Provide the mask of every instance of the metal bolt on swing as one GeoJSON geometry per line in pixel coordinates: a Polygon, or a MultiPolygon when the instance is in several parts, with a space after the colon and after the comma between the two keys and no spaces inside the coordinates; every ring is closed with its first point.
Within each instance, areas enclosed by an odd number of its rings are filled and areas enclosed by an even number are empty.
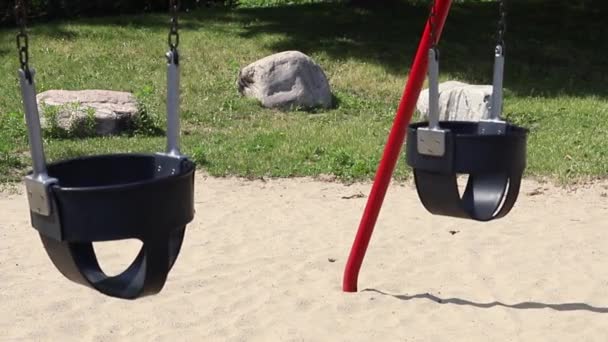
{"type": "Polygon", "coordinates": [[[179,151],[179,84],[177,16],[177,8],[171,0],[172,22],[167,68],[167,148],[165,153],[143,154],[119,154],[88,156],[46,164],[41,136],[39,115],[35,97],[35,72],[28,67],[27,37],[25,33],[23,0],[19,0],[17,16],[22,28],[17,38],[21,66],[19,74],[34,170],[25,178],[32,225],[38,232],[48,255],[58,270],[69,280],[94,289],[108,296],[126,299],[132,299],[155,294],[161,291],[181,249],[186,226],[194,218],[194,181],[195,165],[179,151]],[[104,274],[99,265],[92,242],[132,239],[142,240],[142,248],[130,266],[121,274],[111,277],[104,274]]]}

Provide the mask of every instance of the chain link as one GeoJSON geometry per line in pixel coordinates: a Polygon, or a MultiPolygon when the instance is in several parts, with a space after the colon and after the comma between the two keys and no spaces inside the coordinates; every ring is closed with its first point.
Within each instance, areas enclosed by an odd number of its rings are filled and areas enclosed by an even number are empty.
{"type": "Polygon", "coordinates": [[[431,6],[430,11],[429,20],[430,30],[431,48],[435,50],[437,50],[437,43],[438,43],[437,39],[436,24],[435,20],[436,18],[435,7],[436,3],[435,0],[432,0],[430,6],[431,6]]]}
{"type": "Polygon", "coordinates": [[[175,52],[179,44],[178,20],[178,13],[179,7],[178,0],[169,0],[170,5],[171,21],[170,30],[168,36],[168,44],[171,51],[175,52]]]}
{"type": "Polygon", "coordinates": [[[26,30],[26,18],[27,14],[25,2],[27,0],[17,0],[15,7],[15,13],[17,24],[19,27],[19,32],[16,36],[16,41],[18,52],[21,69],[25,71],[28,78],[30,78],[29,61],[29,39],[26,30]]]}
{"type": "Polygon", "coordinates": [[[506,33],[507,28],[506,15],[507,17],[506,0],[499,0],[499,18],[497,32],[497,45],[498,45],[504,48],[505,42],[504,37],[506,33]]]}

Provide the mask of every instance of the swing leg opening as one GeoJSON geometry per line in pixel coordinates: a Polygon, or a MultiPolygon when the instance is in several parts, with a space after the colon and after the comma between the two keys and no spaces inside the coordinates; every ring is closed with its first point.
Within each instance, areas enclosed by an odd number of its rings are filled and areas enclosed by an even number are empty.
{"type": "Polygon", "coordinates": [[[43,245],[54,265],[65,277],[74,282],[94,289],[108,296],[124,299],[134,299],[159,293],[165,284],[167,277],[177,258],[185,235],[185,226],[174,229],[169,236],[159,236],[155,238],[145,240],[136,258],[126,270],[115,276],[107,276],[102,270],[97,259],[92,243],[84,242],[62,242],[40,235],[43,245]]]}
{"type": "Polygon", "coordinates": [[[415,181],[418,195],[425,209],[434,215],[450,216],[465,219],[473,219],[479,221],[488,221],[503,217],[512,209],[518,197],[521,180],[520,175],[498,174],[473,174],[469,175],[464,192],[460,195],[458,186],[457,175],[448,175],[414,170],[415,181]]]}

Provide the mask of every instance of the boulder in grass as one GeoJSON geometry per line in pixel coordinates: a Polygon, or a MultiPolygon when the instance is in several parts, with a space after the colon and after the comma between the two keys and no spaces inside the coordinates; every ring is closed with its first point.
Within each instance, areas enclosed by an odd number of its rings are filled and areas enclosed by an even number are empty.
{"type": "Polygon", "coordinates": [[[264,107],[271,108],[291,109],[298,108],[313,108],[317,107],[328,108],[332,106],[332,96],[327,77],[319,65],[306,55],[298,51],[285,51],[261,59],[240,70],[238,78],[238,89],[242,95],[259,100],[264,107]]]}
{"type": "MultiPolygon", "coordinates": [[[[455,81],[450,81],[439,84],[439,112],[440,120],[445,121],[478,121],[482,119],[487,119],[489,114],[489,106],[492,94],[492,85],[472,85],[455,81]]],[[[429,92],[426,88],[420,95],[417,104],[417,109],[421,114],[422,120],[428,120],[429,92]]]]}
{"type": "Polygon", "coordinates": [[[118,134],[130,127],[133,120],[139,112],[137,102],[133,94],[125,92],[102,90],[83,90],[79,91],[59,90],[50,90],[37,94],[37,100],[43,128],[53,127],[78,136],[104,136],[118,134]]]}

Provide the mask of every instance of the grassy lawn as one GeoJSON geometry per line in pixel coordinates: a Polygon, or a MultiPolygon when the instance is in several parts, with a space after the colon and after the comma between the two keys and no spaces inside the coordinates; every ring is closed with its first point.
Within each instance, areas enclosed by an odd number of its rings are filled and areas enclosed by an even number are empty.
{"type": "MultiPolygon", "coordinates": [[[[266,176],[295,176],[333,174],[344,181],[373,178],[399,100],[426,15],[427,5],[404,4],[394,8],[365,10],[323,3],[276,5],[278,1],[262,1],[267,7],[257,7],[245,1],[243,7],[234,10],[203,9],[181,15],[183,151],[194,158],[199,166],[213,175],[266,176]],[[240,68],[269,54],[290,49],[299,50],[313,57],[327,72],[336,100],[336,107],[328,111],[284,113],[265,109],[238,94],[235,81],[240,68]]],[[[527,175],[542,176],[568,182],[604,176],[608,175],[608,60],[602,52],[608,49],[608,31],[601,15],[581,12],[560,13],[558,9],[548,9],[547,3],[534,4],[516,3],[511,10],[508,37],[505,115],[511,120],[531,128],[527,175]]],[[[164,54],[166,49],[167,17],[163,13],[137,16],[86,19],[39,24],[31,27],[31,63],[37,70],[38,92],[53,89],[108,89],[134,92],[149,115],[161,126],[164,120],[165,78],[164,54]]],[[[493,39],[496,16],[496,4],[485,2],[455,4],[447,23],[442,43],[442,80],[454,79],[474,83],[491,83],[493,39]]],[[[30,164],[16,73],[18,65],[14,42],[15,31],[3,29],[0,36],[0,181],[18,180],[27,170],[30,164]]],[[[165,147],[164,137],[144,134],[111,138],[79,139],[59,139],[47,134],[45,141],[49,160],[55,160],[85,154],[133,151],[159,151],[165,147]]],[[[395,177],[403,179],[410,173],[401,159],[395,177]]]]}

